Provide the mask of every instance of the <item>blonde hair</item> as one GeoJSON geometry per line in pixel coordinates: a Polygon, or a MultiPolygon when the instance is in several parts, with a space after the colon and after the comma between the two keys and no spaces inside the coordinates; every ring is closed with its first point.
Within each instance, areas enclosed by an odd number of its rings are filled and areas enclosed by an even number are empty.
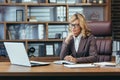
{"type": "Polygon", "coordinates": [[[77,13],[73,15],[69,21],[71,23],[75,21],[76,20],[80,21],[79,22],[80,27],[81,29],[81,33],[84,38],[90,35],[91,33],[90,29],[88,28],[87,23],[84,16],[82,14],[78,13],[77,13]]]}

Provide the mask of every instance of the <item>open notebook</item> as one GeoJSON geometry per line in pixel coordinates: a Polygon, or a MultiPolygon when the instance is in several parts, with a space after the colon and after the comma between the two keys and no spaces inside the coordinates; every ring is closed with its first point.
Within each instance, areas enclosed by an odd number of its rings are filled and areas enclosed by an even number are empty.
{"type": "Polygon", "coordinates": [[[58,64],[67,64],[72,65],[76,63],[74,63],[69,61],[63,60],[56,60],[58,61],[54,61],[53,63],[58,64]]]}
{"type": "Polygon", "coordinates": [[[13,64],[25,66],[32,66],[30,67],[35,66],[43,66],[48,65],[51,63],[45,62],[31,61],[30,62],[26,51],[23,43],[21,42],[22,43],[18,42],[4,42],[5,47],[9,57],[11,64],[13,64]]]}
{"type": "Polygon", "coordinates": [[[94,67],[98,67],[95,65],[90,63],[82,64],[77,64],[69,61],[63,60],[57,60],[59,61],[55,61],[52,63],[59,64],[64,64],[65,67],[72,68],[83,68],[94,67]]]}

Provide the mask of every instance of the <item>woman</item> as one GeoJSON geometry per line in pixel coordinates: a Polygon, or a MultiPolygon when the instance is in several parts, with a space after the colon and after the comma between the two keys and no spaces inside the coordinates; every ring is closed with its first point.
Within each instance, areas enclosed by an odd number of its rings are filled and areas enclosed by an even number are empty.
{"type": "Polygon", "coordinates": [[[97,60],[96,42],[94,36],[92,35],[90,30],[88,29],[86,21],[84,16],[78,13],[77,13],[75,14],[71,17],[71,18],[69,22],[70,22],[69,27],[70,32],[66,38],[63,42],[61,51],[60,55],[60,59],[62,59],[76,63],[86,63],[91,62],[89,63],[96,62],[97,60]]]}

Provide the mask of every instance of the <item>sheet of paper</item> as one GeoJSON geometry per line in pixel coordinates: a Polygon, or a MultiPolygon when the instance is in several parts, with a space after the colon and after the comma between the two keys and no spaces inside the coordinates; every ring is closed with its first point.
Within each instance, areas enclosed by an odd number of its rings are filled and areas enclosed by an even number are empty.
{"type": "Polygon", "coordinates": [[[64,64],[65,67],[72,68],[89,68],[98,67],[95,65],[90,63],[88,64],[76,64],[70,65],[64,64]]]}
{"type": "Polygon", "coordinates": [[[110,66],[115,65],[117,65],[115,63],[111,62],[96,62],[98,63],[93,63],[93,64],[101,66],[105,66],[108,65],[106,66],[112,65],[110,66]]]}

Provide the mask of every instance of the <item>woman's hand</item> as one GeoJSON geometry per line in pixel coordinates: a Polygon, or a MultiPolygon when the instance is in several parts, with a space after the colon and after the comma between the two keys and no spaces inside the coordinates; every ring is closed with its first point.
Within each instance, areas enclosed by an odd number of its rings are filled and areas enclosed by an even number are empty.
{"type": "Polygon", "coordinates": [[[69,61],[75,63],[77,63],[77,59],[73,57],[71,55],[69,56],[65,56],[64,60],[69,61]]]}
{"type": "Polygon", "coordinates": [[[67,42],[67,45],[73,36],[73,33],[69,33],[65,40],[66,44],[67,42]]]}

